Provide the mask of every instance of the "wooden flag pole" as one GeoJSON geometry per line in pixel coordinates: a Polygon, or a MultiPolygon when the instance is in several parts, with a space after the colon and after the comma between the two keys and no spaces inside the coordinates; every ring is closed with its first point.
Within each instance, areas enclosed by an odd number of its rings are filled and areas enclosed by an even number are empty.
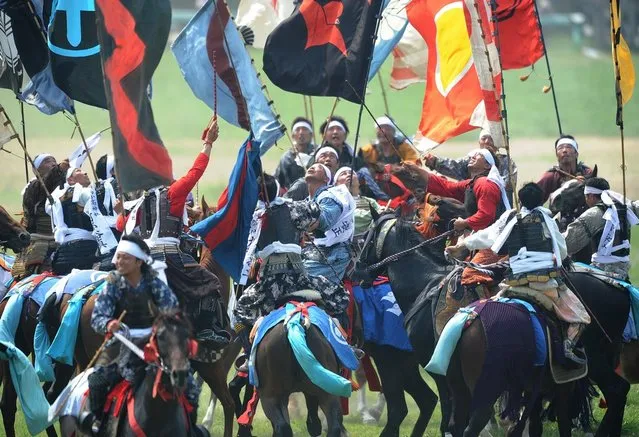
{"type": "Polygon", "coordinates": [[[316,141],[315,130],[314,111],[312,99],[312,96],[308,96],[310,113],[311,126],[313,127],[312,133],[313,143],[317,142],[316,141]]]}
{"type": "Polygon", "coordinates": [[[42,186],[51,205],[53,205],[54,201],[43,180],[41,176],[35,167],[33,160],[29,154],[25,145],[16,131],[8,115],[2,105],[0,105],[0,113],[3,114],[6,119],[5,126],[9,126],[13,134],[10,139],[16,138],[23,150],[26,158],[34,169],[34,173],[37,179],[42,186]]]}
{"type": "Polygon", "coordinates": [[[388,103],[387,96],[384,83],[381,74],[381,69],[379,70],[377,74],[378,79],[383,99],[385,109],[385,113],[386,113],[388,117],[390,114],[389,104],[388,103]]]}
{"type": "Polygon", "coordinates": [[[306,95],[302,95],[304,108],[304,113],[306,118],[308,119],[309,117],[309,113],[307,101],[307,97],[306,95]]]}
{"type": "MultiPolygon", "coordinates": [[[[20,100],[21,119],[22,129],[22,140],[24,144],[25,149],[27,148],[26,131],[25,117],[24,106],[24,102],[20,100]]],[[[26,152],[25,152],[24,156],[24,160],[25,178],[27,184],[29,180],[28,164],[26,152]]]]}
{"type": "Polygon", "coordinates": [[[76,112],[73,112],[73,120],[77,129],[79,133],[86,152],[87,152],[87,156],[91,167],[94,178],[96,182],[99,180],[96,171],[95,166],[93,161],[82,129],[77,116],[76,112]]]}

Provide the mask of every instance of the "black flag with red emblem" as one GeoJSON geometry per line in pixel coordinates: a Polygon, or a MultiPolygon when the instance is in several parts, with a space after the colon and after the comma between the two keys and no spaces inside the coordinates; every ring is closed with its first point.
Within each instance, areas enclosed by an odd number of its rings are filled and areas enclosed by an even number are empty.
{"type": "Polygon", "coordinates": [[[293,14],[277,26],[269,36],[264,49],[263,70],[274,84],[287,91],[308,95],[340,97],[355,103],[361,103],[360,97],[364,96],[368,69],[374,45],[374,37],[378,16],[381,10],[382,0],[303,0],[293,14]]]}
{"type": "Polygon", "coordinates": [[[124,193],[168,184],[173,180],[171,159],[162,142],[154,120],[147,88],[165,50],[171,23],[171,9],[170,0],[141,1],[137,0],[96,0],[97,24],[106,95],[110,112],[116,168],[124,193]]]}

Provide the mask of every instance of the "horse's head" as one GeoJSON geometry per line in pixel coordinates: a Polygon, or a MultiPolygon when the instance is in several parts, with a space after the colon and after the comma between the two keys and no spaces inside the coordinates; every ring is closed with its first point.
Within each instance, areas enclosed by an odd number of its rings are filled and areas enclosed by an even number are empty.
{"type": "Polygon", "coordinates": [[[467,214],[464,204],[455,199],[437,196],[431,194],[427,194],[423,205],[418,212],[418,215],[420,223],[415,227],[425,238],[431,238],[441,234],[450,230],[452,225],[452,221],[459,217],[466,218],[467,214]]]}
{"type": "MultiPolygon", "coordinates": [[[[145,349],[145,360],[158,365],[158,371],[169,377],[171,387],[173,392],[179,394],[183,393],[186,385],[190,370],[190,359],[197,354],[197,344],[192,335],[192,327],[188,320],[179,312],[167,312],[159,314],[154,323],[151,338],[145,349]]],[[[157,378],[154,387],[154,395],[160,383],[157,378]]]]}
{"type": "Polygon", "coordinates": [[[15,252],[19,252],[29,244],[30,240],[30,234],[15,220],[11,216],[3,207],[0,207],[0,245],[7,247],[15,252]]]}
{"type": "Polygon", "coordinates": [[[195,205],[192,207],[187,206],[186,208],[190,225],[192,225],[199,222],[213,214],[217,210],[215,206],[210,207],[206,201],[203,194],[199,205],[195,205]]]}
{"type": "Polygon", "coordinates": [[[354,273],[354,279],[370,284],[378,275],[387,275],[393,284],[393,288],[396,297],[400,303],[414,300],[417,294],[422,291],[429,281],[441,279],[439,273],[445,272],[448,263],[444,256],[444,250],[446,239],[445,233],[427,241],[421,233],[416,230],[414,222],[401,218],[397,219],[391,214],[386,214],[377,219],[375,225],[368,231],[362,251],[354,273]]]}
{"type": "MultiPolygon", "coordinates": [[[[427,185],[420,175],[406,167],[397,165],[391,167],[391,172],[406,188],[412,192],[418,203],[423,204],[426,193],[427,185]]],[[[395,195],[401,195],[401,191],[400,193],[395,195]]]]}
{"type": "MultiPolygon", "coordinates": [[[[562,218],[570,222],[584,212],[588,207],[585,200],[584,191],[584,182],[578,179],[570,179],[565,182],[554,192],[550,194],[549,208],[553,214],[561,213],[562,218]]],[[[596,177],[597,173],[597,166],[595,166],[591,174],[586,178],[596,177]]]]}

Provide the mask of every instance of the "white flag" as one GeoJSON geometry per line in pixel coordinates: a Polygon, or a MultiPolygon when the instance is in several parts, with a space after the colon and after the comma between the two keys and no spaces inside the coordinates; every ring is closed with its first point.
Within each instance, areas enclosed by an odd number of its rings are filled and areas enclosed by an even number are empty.
{"type": "Polygon", "coordinates": [[[14,133],[10,126],[11,123],[6,114],[4,109],[0,104],[0,150],[2,150],[3,146],[13,139],[18,137],[14,133]]]}
{"type": "Polygon", "coordinates": [[[95,148],[101,139],[101,133],[99,132],[86,139],[86,149],[84,143],[80,143],[79,145],[69,157],[69,163],[71,168],[81,168],[81,167],[88,155],[87,148],[89,153],[95,148]]]}

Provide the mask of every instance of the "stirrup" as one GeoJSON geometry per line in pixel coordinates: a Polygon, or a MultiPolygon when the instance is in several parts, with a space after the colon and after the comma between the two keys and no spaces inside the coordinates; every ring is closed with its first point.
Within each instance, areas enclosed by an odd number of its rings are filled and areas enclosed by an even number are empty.
{"type": "Polygon", "coordinates": [[[584,352],[582,348],[576,348],[569,339],[564,340],[564,354],[565,358],[570,362],[568,363],[574,365],[578,368],[587,364],[587,359],[584,352]],[[575,352],[579,352],[580,356],[575,352]]]}
{"type": "Polygon", "coordinates": [[[351,346],[351,349],[355,356],[356,356],[357,360],[361,360],[365,355],[365,353],[363,350],[353,346],[351,346]]]}

